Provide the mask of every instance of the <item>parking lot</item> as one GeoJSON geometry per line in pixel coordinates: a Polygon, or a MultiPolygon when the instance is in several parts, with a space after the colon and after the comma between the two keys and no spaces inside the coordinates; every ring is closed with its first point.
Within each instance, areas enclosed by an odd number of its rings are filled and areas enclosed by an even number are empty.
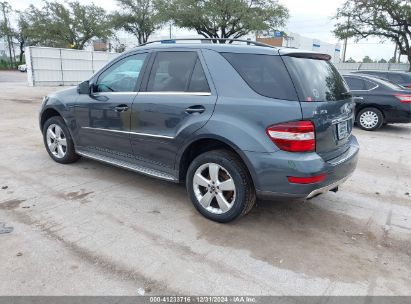
{"type": "Polygon", "coordinates": [[[161,181],[86,159],[70,165],[57,164],[47,155],[38,126],[38,110],[43,96],[60,88],[42,87],[28,88],[20,73],[0,72],[0,131],[0,222],[15,229],[9,234],[0,234],[0,272],[2,276],[0,295],[156,295],[160,294],[207,295],[411,295],[411,125],[389,125],[376,132],[353,130],[361,146],[360,158],[357,170],[337,193],[328,193],[306,202],[260,202],[248,216],[229,224],[218,224],[207,220],[197,213],[188,198],[183,186],[161,181]]]}

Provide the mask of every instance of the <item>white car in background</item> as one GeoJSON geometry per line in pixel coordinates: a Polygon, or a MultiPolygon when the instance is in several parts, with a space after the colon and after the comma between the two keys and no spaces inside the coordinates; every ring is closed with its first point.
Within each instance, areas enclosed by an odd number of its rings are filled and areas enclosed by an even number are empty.
{"type": "Polygon", "coordinates": [[[25,64],[21,65],[19,65],[18,68],[19,71],[22,72],[27,72],[27,65],[25,64]]]}

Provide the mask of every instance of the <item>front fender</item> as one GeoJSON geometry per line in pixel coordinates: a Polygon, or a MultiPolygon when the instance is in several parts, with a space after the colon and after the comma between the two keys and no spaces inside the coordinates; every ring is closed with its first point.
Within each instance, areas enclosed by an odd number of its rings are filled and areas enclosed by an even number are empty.
{"type": "Polygon", "coordinates": [[[42,129],[42,127],[46,120],[51,116],[57,114],[62,117],[68,128],[71,133],[76,130],[76,122],[73,111],[78,96],[76,91],[77,89],[76,87],[63,90],[49,95],[40,110],[39,117],[40,128],[42,129]]]}

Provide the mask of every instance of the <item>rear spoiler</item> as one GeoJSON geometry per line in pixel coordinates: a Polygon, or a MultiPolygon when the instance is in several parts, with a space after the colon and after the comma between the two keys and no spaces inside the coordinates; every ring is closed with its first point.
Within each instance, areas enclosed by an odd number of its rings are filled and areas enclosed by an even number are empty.
{"type": "Polygon", "coordinates": [[[331,56],[327,54],[316,53],[312,52],[289,52],[281,54],[283,56],[287,56],[300,58],[304,58],[322,60],[329,61],[331,60],[331,56]]]}

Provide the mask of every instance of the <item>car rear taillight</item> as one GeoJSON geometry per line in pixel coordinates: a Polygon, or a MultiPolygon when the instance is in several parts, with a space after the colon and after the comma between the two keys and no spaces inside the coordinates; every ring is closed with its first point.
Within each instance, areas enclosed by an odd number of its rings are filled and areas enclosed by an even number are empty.
{"type": "Polygon", "coordinates": [[[314,124],[310,121],[295,121],[297,122],[280,123],[282,124],[273,125],[267,128],[266,132],[270,139],[282,150],[292,152],[311,152],[315,151],[316,146],[315,137],[315,131],[314,124]]]}
{"type": "Polygon", "coordinates": [[[401,103],[411,103],[411,95],[401,94],[395,94],[394,96],[398,99],[399,99],[401,103]]]}

